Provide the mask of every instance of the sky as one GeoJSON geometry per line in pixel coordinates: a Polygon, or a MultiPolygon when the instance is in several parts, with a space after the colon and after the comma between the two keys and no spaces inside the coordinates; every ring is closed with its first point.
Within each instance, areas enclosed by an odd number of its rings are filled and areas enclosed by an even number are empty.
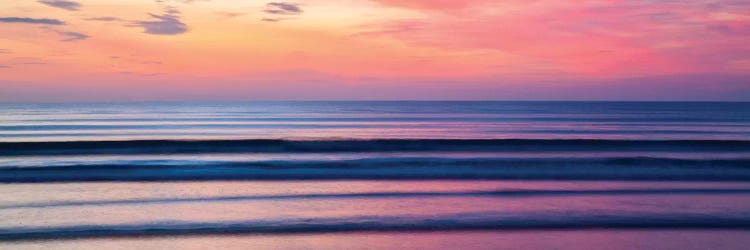
{"type": "Polygon", "coordinates": [[[284,100],[561,100],[750,101],[750,1],[744,0],[505,0],[301,0],[297,1],[205,0],[0,0],[0,102],[215,101],[284,100]]]}

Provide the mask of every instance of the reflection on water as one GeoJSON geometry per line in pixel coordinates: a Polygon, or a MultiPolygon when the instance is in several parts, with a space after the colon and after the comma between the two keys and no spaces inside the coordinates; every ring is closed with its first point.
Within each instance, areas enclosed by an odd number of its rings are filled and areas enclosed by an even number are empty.
{"type": "Polygon", "coordinates": [[[612,230],[598,230],[564,231],[491,231],[423,232],[316,234],[281,235],[201,236],[179,237],[135,238],[117,238],[47,241],[19,242],[7,243],[7,247],[17,249],[133,249],[314,249],[479,249],[600,249],[625,250],[630,249],[699,250],[708,249],[746,249],[750,242],[750,231],[729,231],[717,230],[713,231],[685,230],[672,231],[664,230],[649,231],[629,230],[624,231],[612,230]]]}
{"type": "Polygon", "coordinates": [[[107,230],[146,230],[153,227],[176,230],[157,234],[182,234],[196,228],[212,228],[210,233],[238,231],[264,232],[270,230],[286,232],[345,230],[345,231],[442,228],[449,230],[492,228],[557,228],[561,226],[575,228],[636,226],[661,228],[724,227],[747,227],[750,222],[750,187],[749,183],[681,182],[610,182],[530,181],[327,181],[283,182],[100,183],[34,184],[5,184],[1,186],[3,200],[0,209],[0,236],[16,233],[46,231],[64,238],[72,226],[82,230],[95,230],[88,227],[96,225],[101,234],[118,234],[107,230]]]}
{"type": "Polygon", "coordinates": [[[0,141],[132,140],[137,139],[209,139],[270,138],[507,138],[542,139],[584,138],[595,139],[723,139],[744,140],[750,138],[750,103],[693,103],[633,102],[247,102],[243,103],[145,103],[123,104],[0,104],[0,141]]]}
{"type": "Polygon", "coordinates": [[[750,103],[562,102],[252,102],[240,103],[41,104],[0,104],[0,248],[28,249],[555,249],[744,249],[750,241],[750,103]]]}

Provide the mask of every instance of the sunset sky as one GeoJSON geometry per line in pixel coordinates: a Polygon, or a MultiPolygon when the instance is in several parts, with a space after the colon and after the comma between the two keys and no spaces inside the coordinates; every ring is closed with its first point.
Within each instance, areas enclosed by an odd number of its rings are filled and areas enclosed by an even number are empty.
{"type": "Polygon", "coordinates": [[[231,0],[0,0],[0,102],[204,101],[277,100],[689,100],[750,101],[750,0],[635,0],[583,1],[542,0],[303,0],[292,2],[231,0]]]}

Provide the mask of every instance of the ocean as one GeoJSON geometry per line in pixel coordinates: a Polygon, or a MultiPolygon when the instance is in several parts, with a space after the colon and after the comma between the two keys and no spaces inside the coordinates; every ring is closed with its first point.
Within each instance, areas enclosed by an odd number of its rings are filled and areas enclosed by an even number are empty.
{"type": "Polygon", "coordinates": [[[744,249],[750,240],[750,103],[710,102],[427,102],[398,101],[330,102],[308,102],[0,104],[0,248],[29,249],[160,249],[169,248],[192,249],[220,248],[241,249],[545,249],[744,249]]]}

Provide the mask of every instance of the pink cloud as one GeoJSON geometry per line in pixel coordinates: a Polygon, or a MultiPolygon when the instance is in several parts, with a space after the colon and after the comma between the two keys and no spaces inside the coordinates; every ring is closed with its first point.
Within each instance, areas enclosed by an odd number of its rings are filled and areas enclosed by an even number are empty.
{"type": "Polygon", "coordinates": [[[466,7],[479,2],[486,2],[486,0],[374,0],[374,1],[387,6],[399,7],[406,8],[429,9],[444,10],[448,10],[453,9],[453,10],[465,8],[466,7]]]}
{"type": "Polygon", "coordinates": [[[366,27],[362,35],[380,37],[389,37],[420,46],[430,46],[451,49],[486,49],[502,51],[517,56],[519,64],[536,65],[579,74],[610,76],[626,76],[656,74],[703,73],[733,71],[727,65],[732,61],[750,57],[750,52],[745,45],[750,34],[750,5],[735,1],[726,1],[721,4],[707,4],[702,1],[620,1],[598,2],[568,2],[541,0],[537,1],[518,1],[489,4],[483,1],[459,1],[447,3],[428,1],[411,1],[396,3],[392,1],[378,1],[385,4],[420,9],[441,9],[448,14],[432,14],[425,18],[386,21],[366,27]]]}

